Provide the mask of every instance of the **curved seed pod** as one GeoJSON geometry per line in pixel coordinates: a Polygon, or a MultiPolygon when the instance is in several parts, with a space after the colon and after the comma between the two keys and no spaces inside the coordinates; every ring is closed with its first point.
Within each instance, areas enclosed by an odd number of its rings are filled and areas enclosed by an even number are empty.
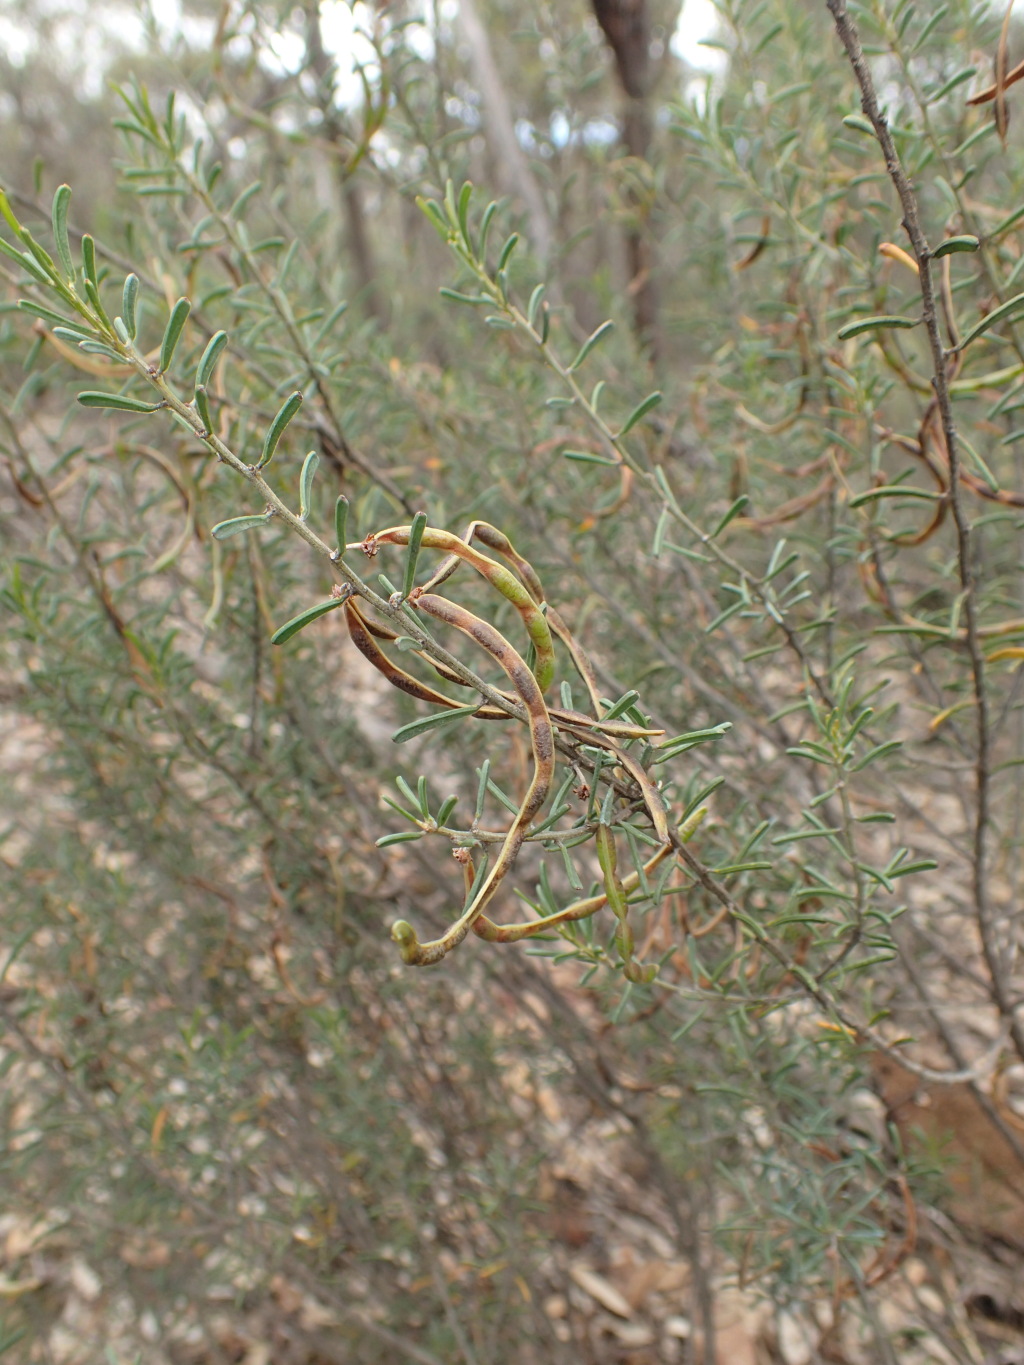
{"type": "Polygon", "coordinates": [[[668,817],[666,807],[660,793],[637,759],[628,753],[600,731],[591,721],[586,727],[560,723],[560,728],[589,744],[606,750],[613,755],[616,761],[630,776],[639,787],[656,833],[663,844],[669,841],[668,817]]]}
{"type": "MultiPolygon", "coordinates": [[[[450,532],[428,527],[423,530],[422,546],[448,552],[470,564],[513,605],[521,617],[536,651],[536,680],[542,691],[547,690],[554,678],[554,653],[550,629],[538,602],[511,571],[450,532]]],[[[406,545],[410,543],[412,527],[391,527],[368,537],[363,546],[365,552],[372,555],[380,544],[406,545]]]]}
{"type": "MultiPolygon", "coordinates": [[[[400,633],[368,616],[353,600],[348,608],[358,620],[358,627],[352,637],[359,651],[399,689],[418,699],[452,708],[458,708],[461,703],[434,690],[396,665],[375,645],[374,640],[395,641],[400,633]]],[[[596,721],[585,713],[559,708],[549,708],[550,718],[558,728],[599,747],[609,747],[642,788],[647,776],[633,759],[615,746],[604,744],[603,735],[623,740],[657,738],[665,733],[663,729],[648,728],[617,721],[596,721]]],[[[421,651],[412,652],[429,664],[445,680],[462,687],[469,685],[456,674],[421,651]]],[[[477,719],[496,720],[513,719],[508,713],[493,707],[482,706],[476,714],[477,719]]],[[[510,700],[517,700],[513,693],[501,693],[510,700]]],[[[660,806],[660,798],[655,791],[655,804],[660,806]]]]}
{"type": "MultiPolygon", "coordinates": [[[[517,553],[508,538],[490,523],[474,520],[469,525],[461,540],[468,545],[475,539],[502,556],[513,566],[538,605],[544,601],[544,593],[538,577],[531,564],[517,553]]],[[[436,572],[424,586],[424,591],[432,591],[446,581],[458,567],[460,556],[453,554],[441,564],[436,572]]]]}
{"type": "MultiPolygon", "coordinates": [[[[605,906],[608,902],[607,893],[603,893],[578,901],[553,915],[538,920],[508,925],[498,925],[482,914],[474,923],[473,929],[476,934],[487,941],[505,943],[517,942],[546,932],[560,924],[590,917],[605,906]]],[[[672,850],[671,845],[665,844],[644,865],[644,875],[651,873],[672,850]]],[[[622,881],[621,885],[628,896],[640,883],[640,874],[636,870],[622,881]]]]}
{"type": "MultiPolygon", "coordinates": [[[[472,522],[463,538],[467,543],[474,538],[506,560],[515,570],[538,604],[545,602],[545,595],[539,577],[530,562],[520,555],[506,535],[491,524],[480,520],[472,522]]],[[[589,659],[570,631],[560,614],[548,603],[546,613],[549,626],[567,648],[576,668],[587,687],[595,713],[600,711],[600,692],[595,672],[589,659]]],[[[446,578],[455,567],[453,559],[447,569],[444,565],[439,572],[446,578]]],[[[436,581],[444,581],[436,575],[436,581]]]]}
{"type": "MultiPolygon", "coordinates": [[[[462,709],[458,702],[436,691],[403,670],[385,655],[373,639],[376,632],[371,629],[367,620],[354,602],[348,601],[345,606],[346,622],[350,636],[357,649],[395,687],[413,698],[451,709],[462,709]]],[[[481,707],[475,716],[482,719],[512,719],[506,713],[495,708],[481,707]]]]}
{"type": "Polygon", "coordinates": [[[403,960],[410,965],[428,965],[439,961],[462,941],[482,912],[513,865],[527,833],[529,823],[546,799],[554,773],[554,737],[550,719],[539,684],[523,659],[495,628],[466,610],[438,595],[421,593],[415,600],[415,605],[437,619],[455,627],[479,644],[501,667],[527,710],[534,763],[533,777],[493,867],[460,917],[439,939],[421,944],[410,924],[400,920],[392,926],[392,937],[399,946],[403,960]]]}

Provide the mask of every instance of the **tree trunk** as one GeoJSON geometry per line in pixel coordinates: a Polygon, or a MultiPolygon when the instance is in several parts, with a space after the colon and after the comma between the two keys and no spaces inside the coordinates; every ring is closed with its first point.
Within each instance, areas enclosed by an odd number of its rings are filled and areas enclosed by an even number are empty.
{"type": "Polygon", "coordinates": [[[526,209],[531,245],[544,265],[550,262],[554,241],[552,226],[541,192],[517,138],[511,107],[493,56],[487,34],[473,0],[459,0],[459,22],[462,35],[468,46],[474,82],[483,100],[486,133],[494,151],[503,190],[518,197],[526,209]]]}
{"type": "MultiPolygon", "coordinates": [[[[651,132],[648,97],[652,81],[650,54],[650,16],[648,0],[592,0],[595,15],[614,56],[616,71],[625,99],[620,125],[622,141],[629,156],[646,161],[651,132]]],[[[633,302],[634,329],[639,340],[656,360],[658,349],[658,315],[654,276],[654,250],[645,210],[639,200],[633,200],[637,218],[626,234],[626,253],[631,277],[628,290],[633,302]]]]}

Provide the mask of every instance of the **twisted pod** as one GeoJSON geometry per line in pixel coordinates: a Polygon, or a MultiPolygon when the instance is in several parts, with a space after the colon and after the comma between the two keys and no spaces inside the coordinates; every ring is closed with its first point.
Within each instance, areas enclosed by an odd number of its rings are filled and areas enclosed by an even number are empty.
{"type": "MultiPolygon", "coordinates": [[[[554,653],[551,632],[540,603],[512,571],[468,544],[453,533],[426,526],[422,532],[421,544],[426,547],[446,551],[455,558],[471,565],[512,604],[522,619],[536,653],[535,678],[542,692],[547,690],[554,678],[554,653]]],[[[382,544],[409,545],[412,534],[412,526],[392,527],[368,536],[361,546],[365,553],[372,556],[382,544]]]]}
{"type": "Polygon", "coordinates": [[[438,962],[463,940],[478,919],[512,866],[525,838],[530,821],[546,801],[554,773],[554,737],[551,720],[538,681],[521,656],[495,628],[467,610],[438,595],[418,591],[409,598],[412,605],[461,631],[483,648],[501,667],[527,712],[534,766],[532,779],[495,862],[478,890],[455,923],[438,939],[421,944],[412,926],[405,920],[396,921],[391,932],[405,962],[411,965],[428,965],[438,962]]]}

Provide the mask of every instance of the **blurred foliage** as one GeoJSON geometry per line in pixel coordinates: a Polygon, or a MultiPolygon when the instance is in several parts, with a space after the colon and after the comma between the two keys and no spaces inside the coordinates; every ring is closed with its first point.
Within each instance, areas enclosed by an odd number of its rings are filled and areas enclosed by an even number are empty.
{"type": "MultiPolygon", "coordinates": [[[[895,192],[825,7],[807,0],[721,0],[716,40],[729,56],[724,75],[704,79],[672,52],[673,7],[652,5],[647,154],[629,154],[609,53],[588,10],[491,2],[480,10],[523,162],[514,181],[454,5],[185,5],[173,33],[156,11],[11,9],[0,104],[0,176],[8,196],[0,328],[3,771],[2,1144],[0,1350],[16,1360],[557,1361],[729,1359],[730,1294],[772,1305],[758,1348],[785,1360],[786,1320],[802,1322],[816,1360],[995,1360],[965,1267],[985,1247],[996,1272],[1020,1279],[1024,1179],[1020,925],[1022,596],[1020,553],[1022,168],[1014,122],[1001,140],[990,104],[968,105],[1015,32],[982,3],[851,5],[933,253],[933,261],[962,469],[940,430],[919,280],[895,192]],[[430,713],[357,655],[336,611],[278,646],[273,632],[348,580],[385,627],[422,628],[390,595],[403,580],[404,550],[363,560],[356,542],[421,510],[442,531],[493,522],[529,561],[596,670],[597,706],[561,649],[551,705],[662,732],[621,740],[632,768],[578,724],[557,756],[555,823],[527,843],[489,915],[546,917],[628,880],[632,928],[607,908],[518,945],[469,939],[438,968],[410,970],[388,937],[394,920],[443,933],[464,870],[521,805],[531,770],[524,726],[459,719],[392,746],[393,733],[430,713]],[[682,1271],[633,1344],[592,1313],[594,1271],[613,1278],[622,1246],[682,1271]],[[635,330],[629,242],[642,236],[656,287],[656,333],[635,330]],[[655,875],[656,816],[636,773],[659,785],[675,845],[655,875]],[[266,435],[293,391],[305,397],[262,472],[266,435]],[[349,500],[346,564],[333,557],[337,496],[349,500]],[[267,525],[224,537],[224,523],[268,507],[267,525]],[[432,819],[451,794],[459,824],[432,819]]],[[[517,613],[463,568],[448,593],[516,640],[517,613]]],[[[441,652],[419,632],[391,658],[426,687],[441,652]]],[[[442,638],[494,694],[508,679],[442,638]]]]}

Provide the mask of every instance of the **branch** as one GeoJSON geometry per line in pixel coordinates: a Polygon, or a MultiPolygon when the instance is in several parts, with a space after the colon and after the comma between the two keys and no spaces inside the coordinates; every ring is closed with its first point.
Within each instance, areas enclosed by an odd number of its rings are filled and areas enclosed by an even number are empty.
{"type": "Polygon", "coordinates": [[[942,342],[931,268],[932,255],[921,225],[916,196],[901,162],[886,119],[880,109],[873,79],[845,0],[826,0],[860,89],[862,110],[872,124],[903,211],[903,223],[918,267],[923,317],[932,357],[932,382],[946,446],[950,478],[949,498],[956,529],[959,576],[964,598],[964,617],[976,707],[977,745],[975,760],[976,807],[973,836],[973,888],[983,952],[991,978],[990,996],[1007,1024],[1019,1057],[1024,1060],[1024,1031],[1006,984],[995,938],[987,884],[988,827],[990,820],[990,757],[989,714],[979,628],[969,523],[963,501],[960,448],[953,416],[947,364],[949,358],[942,342]]]}

